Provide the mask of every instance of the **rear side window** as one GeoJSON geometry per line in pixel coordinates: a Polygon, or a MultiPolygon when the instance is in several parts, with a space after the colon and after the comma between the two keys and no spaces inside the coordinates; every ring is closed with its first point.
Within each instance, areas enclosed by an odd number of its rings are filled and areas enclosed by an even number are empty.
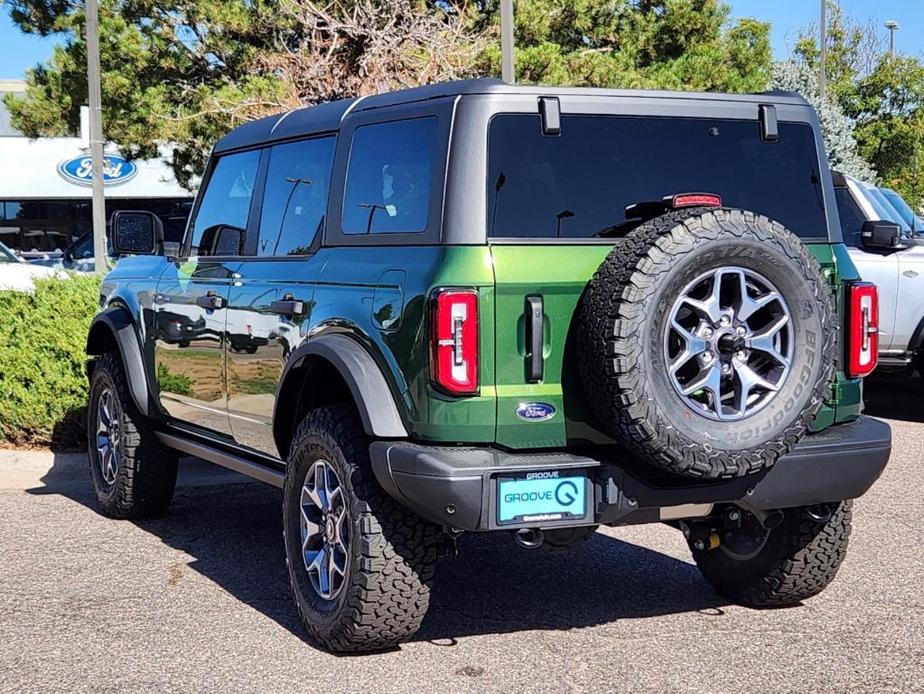
{"type": "Polygon", "coordinates": [[[818,158],[813,131],[808,124],[780,122],[778,142],[762,142],[757,121],[607,116],[563,116],[560,136],[543,136],[538,114],[494,116],[489,127],[488,235],[503,238],[590,238],[627,221],[624,212],[627,205],[684,192],[718,193],[726,206],[748,209],[772,217],[803,238],[828,238],[818,158]]]}
{"type": "Polygon", "coordinates": [[[261,256],[303,255],[309,252],[311,245],[324,223],[335,141],[332,136],[273,146],[270,151],[260,223],[260,237],[256,252],[261,256]]]}
{"type": "Polygon", "coordinates": [[[434,116],[416,119],[361,126],[354,133],[348,167],[342,214],[342,229],[345,235],[422,232],[427,229],[434,153],[437,137],[437,120],[434,116]]]}
{"type": "Polygon", "coordinates": [[[191,255],[227,254],[236,255],[240,253],[240,244],[246,229],[260,155],[259,151],[255,150],[222,156],[217,160],[208,181],[196,214],[192,231],[191,255]],[[228,240],[235,241],[229,245],[228,240]]]}

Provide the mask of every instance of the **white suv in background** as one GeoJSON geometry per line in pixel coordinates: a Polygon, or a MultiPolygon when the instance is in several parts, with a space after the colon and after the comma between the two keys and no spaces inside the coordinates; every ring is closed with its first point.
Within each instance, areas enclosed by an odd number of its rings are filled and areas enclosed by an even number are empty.
{"type": "Polygon", "coordinates": [[[844,241],[862,278],[877,285],[879,292],[879,371],[909,372],[924,365],[921,359],[924,343],[924,240],[915,236],[915,230],[878,187],[836,172],[832,173],[844,241]]]}
{"type": "Polygon", "coordinates": [[[0,291],[9,290],[31,292],[34,286],[34,279],[38,277],[56,276],[56,271],[51,268],[33,265],[26,262],[11,251],[4,244],[0,243],[0,291]]]}

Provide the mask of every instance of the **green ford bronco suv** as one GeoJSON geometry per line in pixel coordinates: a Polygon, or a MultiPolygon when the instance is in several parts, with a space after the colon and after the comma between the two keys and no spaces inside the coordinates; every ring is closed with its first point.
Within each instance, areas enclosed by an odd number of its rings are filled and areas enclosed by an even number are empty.
{"type": "Polygon", "coordinates": [[[174,492],[178,454],[191,454],[283,488],[284,545],[295,605],[311,642],[335,651],[381,650],[414,635],[426,613],[436,562],[461,532],[509,531],[524,548],[566,549],[603,526],[665,522],[682,531],[706,580],[728,598],[757,608],[790,605],[817,594],[833,579],[848,546],[852,502],[873,484],[889,459],[890,427],[862,415],[861,380],[877,363],[876,287],[860,281],[842,242],[832,183],[815,112],[798,96],[787,94],[734,95],[520,87],[479,79],[324,104],[242,125],[215,146],[182,245],[165,244],[155,216],[121,211],[112,220],[114,247],[123,257],[107,277],[88,339],[90,467],[102,512],[121,519],[162,513],[174,492]]]}

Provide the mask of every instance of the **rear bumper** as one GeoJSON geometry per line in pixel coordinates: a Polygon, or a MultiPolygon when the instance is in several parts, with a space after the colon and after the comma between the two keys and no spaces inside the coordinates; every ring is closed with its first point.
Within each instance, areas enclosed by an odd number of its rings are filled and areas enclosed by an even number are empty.
{"type": "Polygon", "coordinates": [[[809,505],[859,497],[869,489],[882,473],[891,452],[890,425],[870,417],[862,417],[851,423],[834,426],[808,437],[767,472],[729,480],[705,481],[666,478],[621,466],[617,457],[601,459],[568,452],[514,453],[491,448],[425,446],[403,441],[378,441],[370,446],[373,469],[384,490],[418,515],[442,525],[472,531],[534,527],[548,528],[572,525],[604,524],[617,525],[654,522],[683,513],[675,507],[691,504],[731,503],[757,511],[809,505]],[[583,520],[501,525],[497,521],[497,478],[529,471],[560,471],[587,475],[592,491],[589,516],[583,520]]]}

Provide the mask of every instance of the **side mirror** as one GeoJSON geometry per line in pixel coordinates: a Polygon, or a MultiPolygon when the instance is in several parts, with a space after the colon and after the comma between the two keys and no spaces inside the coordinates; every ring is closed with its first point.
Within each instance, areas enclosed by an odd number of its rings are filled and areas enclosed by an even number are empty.
{"type": "Polygon", "coordinates": [[[875,250],[901,250],[910,246],[902,238],[900,226],[896,223],[880,220],[869,220],[863,223],[861,231],[861,239],[864,247],[875,250]]]}
{"type": "Polygon", "coordinates": [[[115,254],[120,255],[132,254],[137,255],[152,255],[157,253],[163,241],[163,226],[161,220],[155,214],[145,211],[115,211],[112,216],[111,227],[112,246],[115,254]]]}
{"type": "Polygon", "coordinates": [[[242,256],[245,236],[245,230],[230,225],[220,224],[207,228],[203,233],[199,247],[200,254],[214,256],[242,256]]]}

